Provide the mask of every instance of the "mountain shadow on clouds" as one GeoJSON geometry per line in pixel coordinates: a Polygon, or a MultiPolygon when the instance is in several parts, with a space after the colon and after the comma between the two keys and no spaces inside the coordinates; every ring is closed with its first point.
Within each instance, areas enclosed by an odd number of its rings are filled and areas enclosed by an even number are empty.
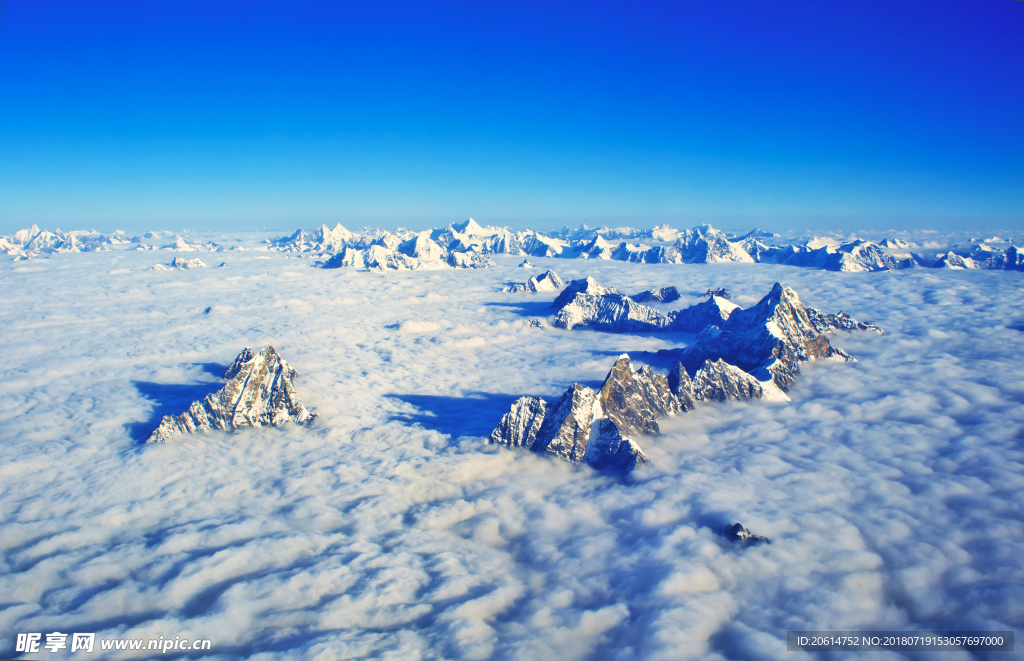
{"type": "MultiPolygon", "coordinates": [[[[158,425],[165,415],[175,415],[186,411],[194,401],[200,400],[224,387],[224,381],[215,381],[185,384],[172,384],[138,381],[132,382],[141,396],[154,403],[150,417],[144,421],[126,424],[126,428],[131,439],[138,442],[144,442],[158,425]]],[[[204,364],[202,369],[212,374],[212,369],[219,369],[217,376],[223,376],[225,369],[222,365],[204,364]]]]}
{"type": "Polygon", "coordinates": [[[488,302],[484,303],[485,306],[494,307],[502,307],[510,309],[521,316],[528,317],[545,318],[553,315],[557,311],[551,305],[551,301],[519,300],[518,301],[500,302],[488,302]]]}
{"type": "Polygon", "coordinates": [[[519,396],[515,394],[476,392],[472,392],[462,397],[409,394],[391,394],[387,396],[419,408],[419,413],[401,413],[393,415],[391,419],[410,424],[415,424],[450,436],[453,440],[463,436],[487,437],[504,414],[519,396]]]}
{"type": "Polygon", "coordinates": [[[214,376],[219,379],[222,379],[229,366],[224,364],[211,362],[209,363],[196,363],[195,365],[201,368],[203,372],[214,376]]]}

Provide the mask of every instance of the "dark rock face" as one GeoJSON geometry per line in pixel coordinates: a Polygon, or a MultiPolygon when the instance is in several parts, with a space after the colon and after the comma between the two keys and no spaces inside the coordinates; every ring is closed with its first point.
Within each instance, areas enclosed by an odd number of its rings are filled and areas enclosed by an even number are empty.
{"type": "Polygon", "coordinates": [[[152,433],[146,442],[167,442],[182,434],[190,434],[198,431],[235,429],[241,427],[277,426],[287,422],[306,422],[314,417],[301,403],[291,382],[299,374],[283,360],[272,346],[268,345],[259,354],[255,354],[246,346],[225,373],[226,383],[223,389],[207,396],[204,400],[193,402],[188,411],[179,415],[165,416],[156,430],[152,433]]]}
{"type": "Polygon", "coordinates": [[[720,529],[718,533],[731,542],[737,543],[744,547],[752,546],[764,543],[769,544],[772,542],[767,537],[755,535],[745,528],[739,523],[734,523],[733,525],[720,529]]]}
{"type": "Polygon", "coordinates": [[[658,302],[671,302],[680,299],[680,294],[676,286],[667,287],[647,290],[630,297],[633,300],[639,303],[658,302]]]}
{"type": "Polygon", "coordinates": [[[609,373],[598,395],[603,414],[615,424],[620,432],[628,435],[645,434],[660,434],[660,429],[656,419],[681,411],[682,407],[671,391],[666,377],[654,374],[647,365],[636,372],[632,371],[628,355],[623,355],[616,362],[609,373]]]}
{"type": "Polygon", "coordinates": [[[711,297],[715,296],[727,299],[731,298],[731,297],[727,289],[723,288],[718,288],[714,289],[708,289],[704,296],[711,297]]]}
{"type": "Polygon", "coordinates": [[[544,420],[547,406],[545,401],[538,397],[524,397],[518,399],[512,406],[509,412],[505,414],[490,436],[490,442],[503,444],[513,447],[517,446],[529,448],[533,447],[544,420]]]}
{"type": "Polygon", "coordinates": [[[627,472],[632,470],[638,465],[650,463],[638,445],[629,439],[623,438],[617,425],[609,419],[600,419],[594,425],[585,455],[585,461],[595,469],[627,472]]]}

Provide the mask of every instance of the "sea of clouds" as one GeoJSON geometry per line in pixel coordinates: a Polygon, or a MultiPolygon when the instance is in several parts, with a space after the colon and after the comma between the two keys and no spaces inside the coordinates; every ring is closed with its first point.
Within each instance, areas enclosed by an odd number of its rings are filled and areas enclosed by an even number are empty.
{"type": "MultiPolygon", "coordinates": [[[[663,371],[653,352],[692,340],[688,335],[621,335],[529,328],[526,319],[547,316],[553,294],[504,294],[501,285],[530,277],[514,257],[498,257],[498,269],[377,273],[313,269],[309,259],[251,250],[199,255],[210,267],[187,271],[146,271],[172,253],[121,252],[65,255],[0,265],[0,656],[14,657],[17,632],[94,632],[104,637],[212,639],[212,658],[407,659],[802,659],[813,655],[786,651],[786,630],[863,629],[1023,629],[1024,601],[1024,273],[933,270],[856,274],[764,265],[651,265],[530,258],[567,279],[589,275],[626,293],[675,284],[688,304],[710,287],[726,287],[740,306],[754,304],[777,281],[796,289],[806,304],[882,325],[889,334],[837,334],[831,342],[859,359],[854,363],[821,362],[805,366],[786,403],[713,403],[662,422],[663,436],[638,440],[654,464],[622,479],[531,454],[488,446],[485,437],[515,397],[526,394],[556,397],[574,380],[596,387],[622,351],[663,371]],[[318,417],[312,425],[203,434],[162,446],[141,444],[163,416],[220,387],[219,375],[242,347],[272,343],[299,372],[297,392],[318,417]],[[737,520],[773,543],[740,549],[715,533],[737,520]]],[[[964,653],[914,653],[914,658],[970,658],[964,653]]]]}

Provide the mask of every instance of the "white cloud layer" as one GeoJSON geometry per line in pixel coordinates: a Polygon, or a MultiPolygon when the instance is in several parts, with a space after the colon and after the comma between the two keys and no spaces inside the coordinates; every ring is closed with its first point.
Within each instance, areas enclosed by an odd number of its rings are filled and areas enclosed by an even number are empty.
{"type": "Polygon", "coordinates": [[[0,656],[13,657],[16,632],[94,631],[103,636],[212,638],[214,655],[226,658],[801,659],[784,648],[786,629],[1022,629],[1024,624],[1024,286],[1024,273],[922,270],[868,274],[831,273],[767,265],[643,265],[530,258],[567,279],[589,275],[624,292],[673,285],[693,302],[709,288],[726,286],[741,306],[755,303],[776,280],[795,288],[808,305],[880,324],[889,334],[837,335],[831,340],[859,362],[807,364],[790,393],[794,401],[713,404],[662,422],[663,436],[642,442],[653,464],[623,481],[553,459],[487,446],[484,438],[514,398],[525,393],[556,397],[572,380],[597,385],[618,355],[678,346],[693,336],[627,336],[526,327],[523,319],[545,315],[553,294],[500,294],[521,258],[497,258],[502,268],[477,271],[366,273],[308,268],[309,260],[248,251],[224,255],[229,268],[147,272],[155,258],[143,252],[75,254],[0,266],[0,328],[0,656]],[[219,386],[215,374],[244,347],[272,343],[302,375],[295,383],[304,404],[320,414],[314,425],[207,434],[160,446],[140,446],[160,418],[219,386]],[[740,550],[712,531],[736,520],[773,543],[740,550]]]}

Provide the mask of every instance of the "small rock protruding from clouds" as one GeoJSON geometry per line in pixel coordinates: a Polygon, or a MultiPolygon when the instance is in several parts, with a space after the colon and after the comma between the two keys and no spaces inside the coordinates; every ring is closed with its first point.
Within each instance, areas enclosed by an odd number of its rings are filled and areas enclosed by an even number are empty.
{"type": "Polygon", "coordinates": [[[537,268],[537,266],[532,263],[528,260],[525,260],[517,266],[520,268],[537,268]]]}
{"type": "Polygon", "coordinates": [[[770,544],[771,540],[767,537],[753,534],[750,530],[745,528],[739,523],[735,523],[731,526],[728,526],[720,529],[719,534],[731,542],[739,544],[744,547],[748,547],[763,544],[770,544]]]}
{"type": "Polygon", "coordinates": [[[731,298],[730,294],[726,288],[715,288],[713,289],[708,289],[704,296],[707,297],[719,297],[727,299],[731,298]]]}
{"type": "Polygon", "coordinates": [[[181,435],[200,431],[236,429],[242,427],[278,426],[287,422],[307,422],[315,416],[302,405],[291,381],[298,375],[297,371],[281,358],[273,346],[267,345],[258,355],[247,347],[239,354],[225,373],[226,384],[222,389],[191,405],[188,410],[178,415],[164,416],[159,426],[147,439],[147,443],[172,441],[181,435]]]}

